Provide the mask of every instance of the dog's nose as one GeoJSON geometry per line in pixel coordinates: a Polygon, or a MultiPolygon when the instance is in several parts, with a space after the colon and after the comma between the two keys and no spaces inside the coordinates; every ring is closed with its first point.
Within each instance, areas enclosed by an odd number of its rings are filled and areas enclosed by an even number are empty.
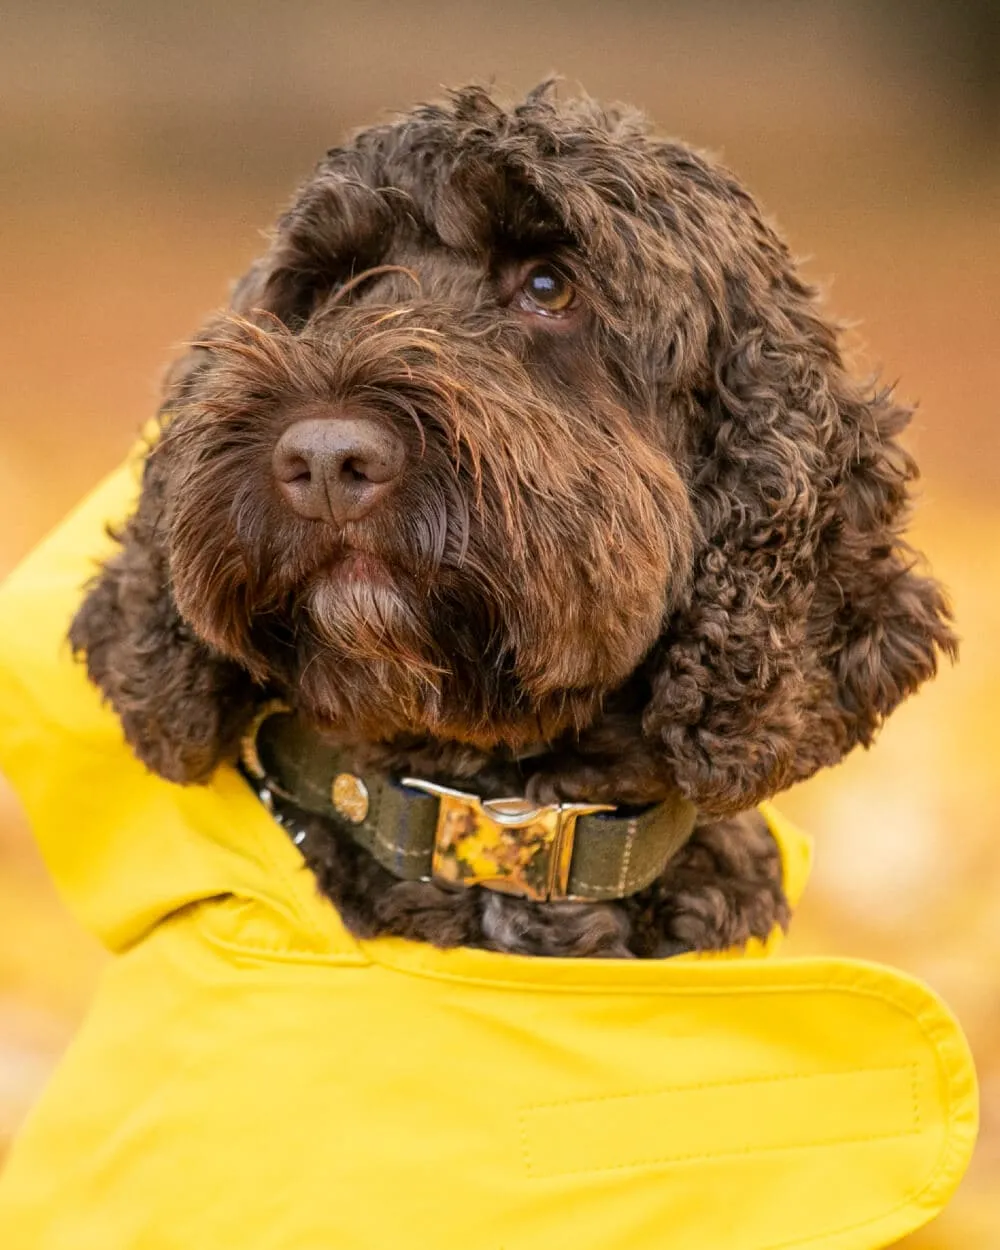
{"type": "Polygon", "coordinates": [[[304,518],[325,520],[339,525],[365,517],[391,492],[404,470],[405,449],[400,439],[386,426],[374,420],[360,417],[303,418],[289,426],[280,437],[273,454],[273,469],[280,490],[294,511],[304,518]]]}

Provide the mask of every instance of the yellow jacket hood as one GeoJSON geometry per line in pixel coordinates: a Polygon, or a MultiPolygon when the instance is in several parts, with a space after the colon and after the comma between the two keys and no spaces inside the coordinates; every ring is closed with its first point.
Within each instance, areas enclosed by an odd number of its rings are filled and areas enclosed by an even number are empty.
{"type": "MultiPolygon", "coordinates": [[[[840,959],[767,959],[779,936],[730,957],[689,957],[661,962],[536,959],[351,937],[316,890],[299,854],[232,769],[222,768],[207,787],[177,787],[149,774],[132,756],[63,639],[83,585],[109,546],[103,530],[134,498],[136,477],[127,467],[108,480],[16,571],[0,592],[0,764],[19,791],[55,880],[73,912],[115,952],[89,1016],[0,1175],[0,1244],[7,1250],[176,1250],[193,1246],[240,1250],[541,1250],[567,1244],[578,1250],[794,1250],[865,1250],[893,1242],[940,1211],[966,1168],[976,1130],[975,1071],[959,1027],[929,989],[893,970],[840,959]]],[[[782,850],[787,892],[795,900],[808,872],[809,843],[770,808],[766,814],[782,850]]]]}

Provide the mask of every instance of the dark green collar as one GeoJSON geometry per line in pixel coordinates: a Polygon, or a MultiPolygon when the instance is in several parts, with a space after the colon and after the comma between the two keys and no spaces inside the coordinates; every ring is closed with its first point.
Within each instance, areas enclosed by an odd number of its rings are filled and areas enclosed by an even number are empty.
{"type": "Polygon", "coordinates": [[[593,804],[556,804],[538,807],[522,797],[485,800],[476,794],[409,777],[398,779],[376,769],[358,773],[345,767],[345,754],[310,730],[280,703],[262,707],[244,738],[241,761],[265,800],[273,795],[308,813],[333,820],[392,874],[403,880],[433,880],[452,885],[477,886],[536,899],[610,900],[630,896],[654,881],[692,832],[697,814],[693,805],[679,795],[643,809],[619,809],[593,804]]]}

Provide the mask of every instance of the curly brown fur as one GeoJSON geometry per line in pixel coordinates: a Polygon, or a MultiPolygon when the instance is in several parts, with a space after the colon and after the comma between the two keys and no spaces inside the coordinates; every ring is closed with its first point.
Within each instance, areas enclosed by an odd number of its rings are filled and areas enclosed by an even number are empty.
{"type": "Polygon", "coordinates": [[[898,440],[909,411],[846,373],[833,327],[754,201],[726,169],[681,144],[652,138],[638,114],[581,100],[558,104],[544,87],[510,110],[472,87],[331,150],[278,223],[271,245],[167,379],[164,432],[149,458],[140,508],[71,633],[140,758],[172,780],[201,781],[226,758],[255,701],[277,693],[317,727],[364,758],[425,775],[513,787],[532,796],[648,804],[679,788],[704,814],[694,840],[652,889],[617,906],[538,905],[398,884],[328,831],[319,876],[355,929],[550,953],[662,954],[679,944],[706,948],[762,935],[785,918],[770,839],[739,812],[871,740],[885,717],[955,650],[946,601],[901,540],[915,465],[898,440]],[[270,460],[279,437],[304,413],[361,413],[392,430],[407,450],[407,472],[392,497],[372,515],[337,526],[294,515],[276,487],[270,460]],[[571,316],[526,316],[518,285],[530,260],[552,263],[578,291],[571,316]]]}
{"type": "Polygon", "coordinates": [[[219,656],[199,638],[178,611],[172,594],[162,524],[164,510],[163,485],[151,459],[147,464],[139,507],[117,536],[122,548],[105,566],[72,623],[70,638],[75,649],[85,652],[88,674],[119,714],[126,736],[148,767],[173,781],[185,782],[210,776],[222,755],[234,753],[245,724],[247,707],[254,696],[254,685],[242,667],[219,656]]]}

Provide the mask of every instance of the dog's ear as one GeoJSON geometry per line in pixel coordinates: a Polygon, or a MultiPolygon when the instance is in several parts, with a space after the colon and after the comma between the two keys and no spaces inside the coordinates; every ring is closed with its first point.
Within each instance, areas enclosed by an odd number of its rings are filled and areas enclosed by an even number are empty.
{"type": "Polygon", "coordinates": [[[885,716],[936,670],[938,653],[955,654],[948,604],[938,584],[914,570],[914,557],[901,538],[916,465],[897,439],[911,415],[886,393],[858,385],[843,368],[835,329],[818,314],[813,292],[799,281],[784,250],[778,270],[753,287],[747,274],[729,277],[714,333],[711,376],[700,399],[692,453],[692,497],[702,535],[688,602],[672,618],[649,663],[652,693],[642,726],[686,793],[706,811],[725,812],[747,806],[836,761],[857,744],[869,744],[885,716]]]}
{"type": "Polygon", "coordinates": [[[240,731],[249,717],[255,691],[249,676],[235,664],[217,655],[193,635],[174,604],[163,537],[164,509],[163,464],[156,446],[147,458],[138,509],[119,532],[120,549],[100,571],[70,627],[70,641],[76,653],[85,656],[88,674],[120,718],[126,738],[137,755],[149,768],[173,782],[205,781],[221,760],[235,755],[240,731]]]}
{"type": "MultiPolygon", "coordinates": [[[[126,738],[137,756],[151,769],[170,780],[186,783],[206,780],[221,761],[235,755],[239,736],[259,692],[245,670],[217,653],[195,635],[180,614],[174,600],[165,540],[167,460],[170,454],[169,440],[161,440],[152,447],[146,459],[138,509],[117,534],[121,547],[95,578],[71,626],[69,638],[75,652],[85,658],[89,675],[120,718],[126,738]]],[[[174,415],[196,399],[201,374],[211,361],[210,351],[191,346],[167,369],[162,388],[159,420],[168,427],[174,415]]],[[[231,311],[245,316],[264,304],[272,268],[268,257],[256,262],[232,288],[231,311]]],[[[213,338],[216,317],[196,337],[213,338]]]]}
{"type": "Polygon", "coordinates": [[[233,315],[253,320],[260,313],[281,318],[291,313],[291,288],[286,289],[283,279],[276,279],[272,255],[268,253],[259,259],[233,284],[228,309],[213,314],[192,338],[192,344],[167,367],[162,381],[159,414],[160,421],[168,424],[174,414],[196,399],[201,374],[212,362],[212,352],[197,343],[215,340],[228,316],[233,315]]]}
{"type": "MultiPolygon", "coordinates": [[[[258,690],[247,671],[197,638],[180,613],[173,596],[165,541],[167,461],[172,452],[169,436],[155,445],[147,458],[139,507],[119,535],[120,549],[95,580],[71,626],[70,639],[75,651],[85,656],[89,675],[119,716],[127,738],[138,757],[153,770],[174,782],[204,781],[223,759],[233,755],[258,690]]],[[[195,337],[195,342],[216,339],[221,323],[231,314],[253,320],[275,318],[291,326],[309,315],[322,274],[323,255],[313,255],[305,248],[310,221],[299,204],[281,222],[270,249],[233,286],[229,310],[210,319],[195,337]]],[[[194,344],[167,369],[162,390],[160,421],[166,428],[187,406],[197,403],[202,374],[212,364],[212,351],[194,344]]]]}

